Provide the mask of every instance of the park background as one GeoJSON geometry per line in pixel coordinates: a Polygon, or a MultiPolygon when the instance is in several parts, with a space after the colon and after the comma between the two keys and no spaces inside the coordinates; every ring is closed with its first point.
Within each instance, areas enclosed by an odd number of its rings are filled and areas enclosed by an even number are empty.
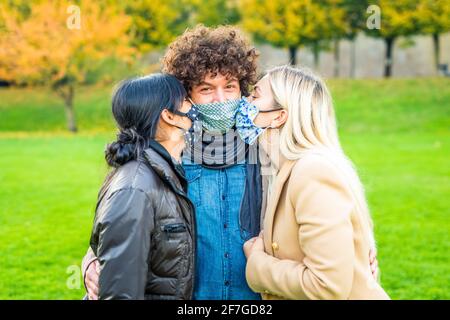
{"type": "Polygon", "coordinates": [[[375,226],[382,285],[393,299],[450,299],[450,227],[449,216],[450,194],[450,80],[448,72],[450,61],[450,2],[443,0],[355,0],[231,0],[141,0],[119,3],[115,1],[43,1],[1,0],[0,9],[0,299],[80,299],[84,292],[79,272],[81,260],[88,246],[97,192],[108,169],[103,158],[104,145],[115,138],[115,128],[110,109],[110,96],[115,83],[124,78],[158,71],[160,58],[169,43],[186,29],[200,23],[210,26],[225,24],[236,25],[252,39],[261,53],[261,71],[272,66],[289,63],[311,67],[325,77],[334,98],[340,134],[345,151],[355,163],[365,186],[375,226]]]}

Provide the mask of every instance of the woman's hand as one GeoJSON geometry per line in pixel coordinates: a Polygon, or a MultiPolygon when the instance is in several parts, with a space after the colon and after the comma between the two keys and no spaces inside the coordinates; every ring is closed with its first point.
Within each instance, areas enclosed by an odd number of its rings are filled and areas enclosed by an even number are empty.
{"type": "Polygon", "coordinates": [[[86,271],[85,279],[85,283],[89,299],[90,300],[98,300],[98,294],[99,272],[99,264],[97,260],[94,260],[88,267],[86,271]]]}
{"type": "Polygon", "coordinates": [[[248,259],[251,254],[255,251],[264,251],[263,232],[262,230],[258,237],[254,237],[245,242],[243,247],[244,253],[247,259],[248,259]]]}

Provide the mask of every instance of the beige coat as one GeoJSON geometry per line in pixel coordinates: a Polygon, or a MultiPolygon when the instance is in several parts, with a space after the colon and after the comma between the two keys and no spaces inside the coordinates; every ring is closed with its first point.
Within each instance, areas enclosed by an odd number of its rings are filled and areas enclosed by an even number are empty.
{"type": "Polygon", "coordinates": [[[263,235],[265,251],[253,251],[248,260],[246,271],[246,275],[249,286],[256,292],[261,292],[264,299],[389,299],[388,295],[373,278],[370,268],[369,255],[370,245],[368,239],[368,229],[362,227],[361,220],[362,213],[357,210],[346,185],[331,162],[320,154],[307,156],[297,161],[285,160],[275,179],[269,197],[263,223],[264,229],[263,235]]]}

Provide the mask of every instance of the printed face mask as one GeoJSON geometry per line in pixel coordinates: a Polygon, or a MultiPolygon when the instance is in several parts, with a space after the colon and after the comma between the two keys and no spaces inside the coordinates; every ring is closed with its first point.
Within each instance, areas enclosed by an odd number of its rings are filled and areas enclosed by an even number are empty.
{"type": "Polygon", "coordinates": [[[195,143],[198,141],[201,134],[201,127],[199,119],[199,114],[198,110],[196,106],[192,105],[191,109],[186,113],[176,110],[175,110],[174,114],[178,114],[177,115],[186,117],[190,119],[192,123],[192,127],[187,130],[181,127],[177,127],[184,131],[184,136],[186,147],[189,148],[195,143]]]}
{"type": "Polygon", "coordinates": [[[231,100],[222,102],[217,102],[205,104],[197,104],[195,105],[198,110],[200,114],[200,120],[202,121],[202,125],[205,130],[210,133],[223,134],[227,132],[234,126],[235,122],[235,116],[237,108],[239,107],[240,99],[231,100]]]}
{"type": "Polygon", "coordinates": [[[265,111],[260,111],[257,106],[251,103],[244,97],[240,101],[239,107],[236,112],[236,128],[242,140],[246,143],[250,145],[254,144],[257,139],[268,127],[260,127],[255,124],[254,121],[257,116],[259,112],[263,113],[275,111],[283,109],[283,108],[272,109],[265,111]]]}

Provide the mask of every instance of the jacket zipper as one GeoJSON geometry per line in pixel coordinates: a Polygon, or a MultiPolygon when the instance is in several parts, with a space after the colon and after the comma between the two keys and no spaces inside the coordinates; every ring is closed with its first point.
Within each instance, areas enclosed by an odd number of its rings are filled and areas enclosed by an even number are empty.
{"type": "MultiPolygon", "coordinates": [[[[196,259],[196,220],[195,207],[191,200],[187,196],[184,192],[182,192],[175,186],[173,182],[166,177],[159,177],[164,181],[169,184],[174,192],[181,197],[186,200],[191,209],[191,217],[192,223],[191,227],[192,233],[192,242],[193,252],[192,261],[193,269],[192,286],[190,296],[191,301],[193,298],[193,294],[195,286],[195,281],[196,259]]],[[[146,161],[150,168],[158,174],[147,157],[145,157],[146,161]]]]}
{"type": "Polygon", "coordinates": [[[176,194],[180,196],[187,201],[188,205],[192,208],[191,213],[192,227],[191,225],[192,231],[192,240],[193,254],[192,261],[193,269],[192,286],[190,296],[191,299],[193,299],[193,294],[195,286],[196,263],[196,218],[195,211],[196,213],[195,207],[190,199],[183,193],[177,188],[176,189],[173,185],[173,189],[174,189],[176,194]]]}
{"type": "Polygon", "coordinates": [[[161,227],[162,231],[170,233],[180,233],[186,231],[186,227],[184,223],[175,223],[177,224],[173,224],[165,225],[161,227]]]}

